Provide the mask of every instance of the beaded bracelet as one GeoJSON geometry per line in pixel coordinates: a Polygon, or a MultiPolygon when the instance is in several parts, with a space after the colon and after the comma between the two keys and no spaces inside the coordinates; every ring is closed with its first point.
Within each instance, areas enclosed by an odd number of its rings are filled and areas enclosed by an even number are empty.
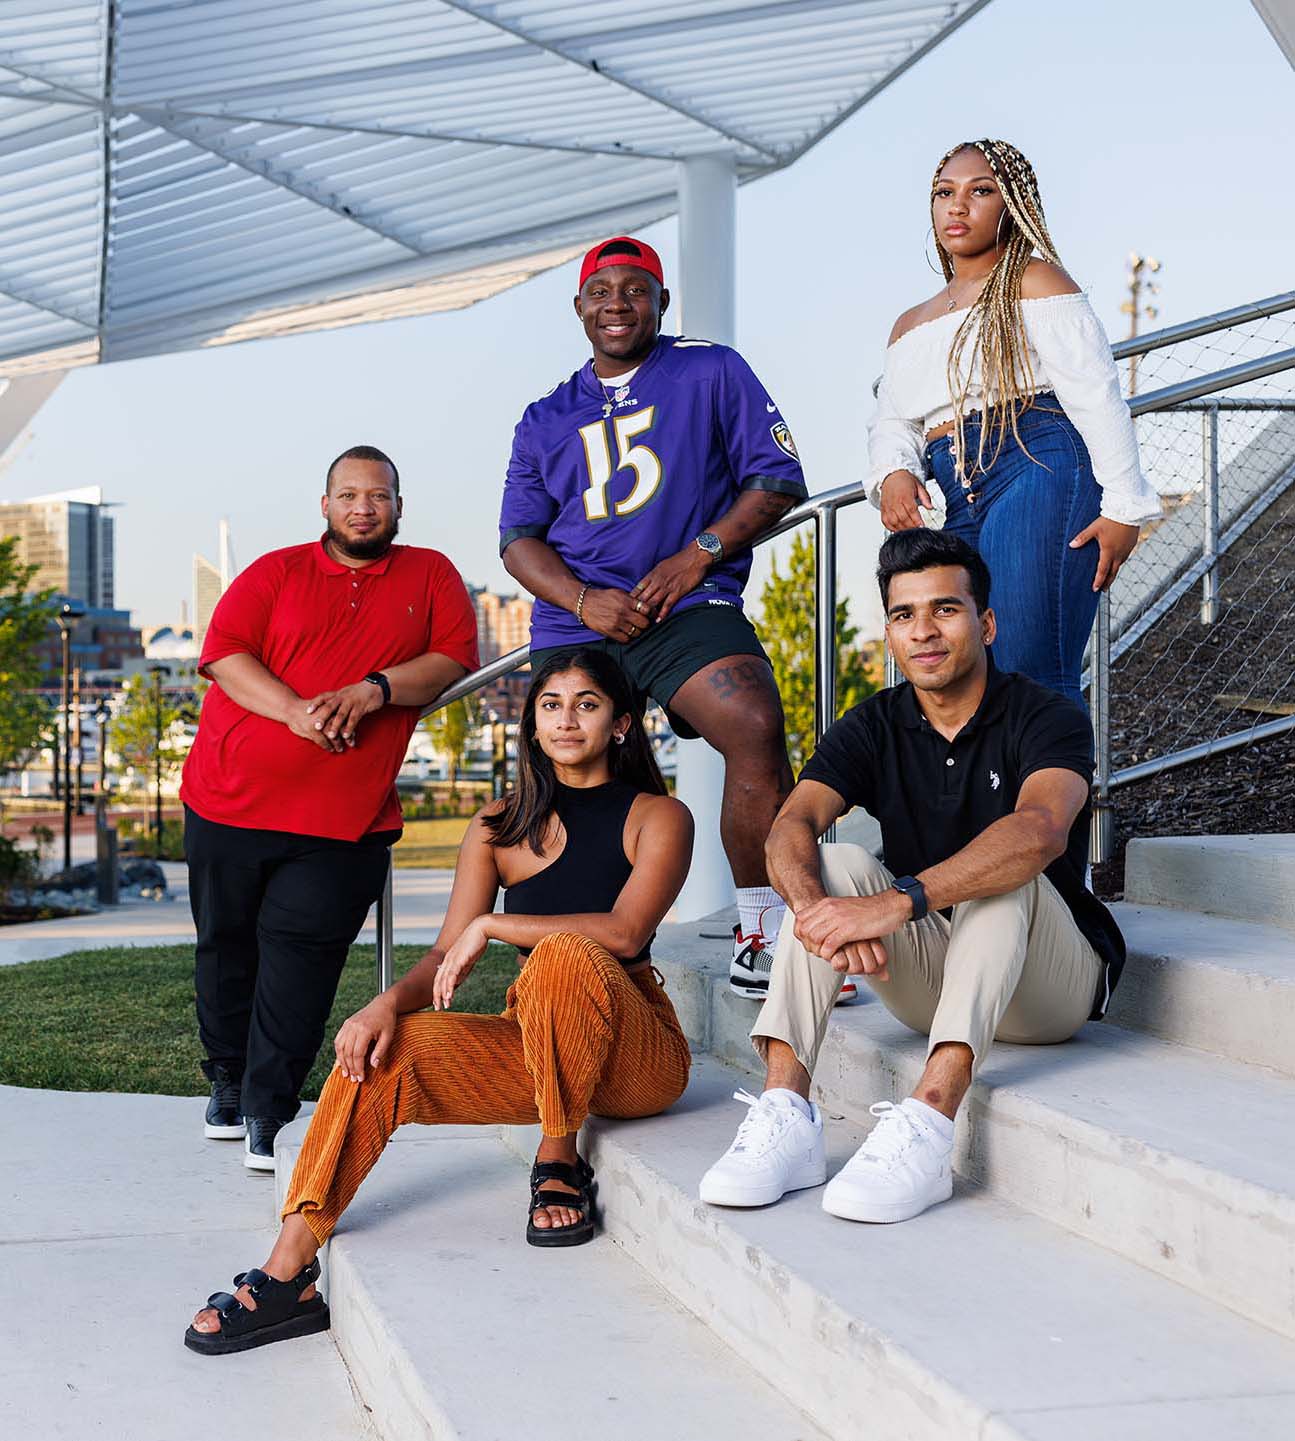
{"type": "Polygon", "coordinates": [[[582,613],[582,609],[586,594],[589,588],[589,584],[585,584],[582,588],[577,599],[574,612],[576,620],[583,625],[582,613]]]}

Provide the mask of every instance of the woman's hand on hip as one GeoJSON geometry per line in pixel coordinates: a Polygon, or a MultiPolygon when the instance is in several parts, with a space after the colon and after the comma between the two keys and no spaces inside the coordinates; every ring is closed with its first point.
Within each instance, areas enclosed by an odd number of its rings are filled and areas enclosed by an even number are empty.
{"type": "Polygon", "coordinates": [[[929,493],[925,485],[910,471],[898,470],[888,474],[883,480],[880,493],[882,522],[888,531],[896,531],[922,527],[924,523],[919,508],[933,509],[929,493]]]}
{"type": "Polygon", "coordinates": [[[357,1082],[364,1080],[366,1062],[376,1069],[387,1053],[395,1033],[398,1018],[395,1005],[384,992],[347,1019],[339,1029],[334,1041],[337,1066],[346,1079],[357,1082]]]}
{"type": "Polygon", "coordinates": [[[484,928],[483,917],[469,923],[448,951],[437,970],[433,984],[433,1010],[450,1010],[455,989],[467,978],[486,949],[489,939],[484,928]]]}
{"type": "Polygon", "coordinates": [[[1108,588],[1138,543],[1141,528],[1099,516],[1070,542],[1071,548],[1079,548],[1095,540],[1099,546],[1099,558],[1093,584],[1093,591],[1101,591],[1108,588]]]}

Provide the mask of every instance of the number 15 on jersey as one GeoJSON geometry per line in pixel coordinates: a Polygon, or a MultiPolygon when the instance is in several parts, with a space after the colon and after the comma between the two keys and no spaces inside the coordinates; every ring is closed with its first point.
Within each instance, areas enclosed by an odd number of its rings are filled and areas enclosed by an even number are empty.
{"type": "Polygon", "coordinates": [[[614,473],[628,467],[635,473],[635,483],[630,493],[613,505],[614,514],[618,516],[630,515],[640,510],[651,501],[659,489],[663,476],[661,461],[655,452],[645,445],[632,444],[635,438],[651,429],[654,419],[655,405],[611,420],[599,420],[579,428],[587,465],[589,484],[583,495],[585,514],[591,523],[609,519],[608,486],[614,473]],[[615,441],[617,461],[613,468],[608,429],[610,424],[615,441]]]}

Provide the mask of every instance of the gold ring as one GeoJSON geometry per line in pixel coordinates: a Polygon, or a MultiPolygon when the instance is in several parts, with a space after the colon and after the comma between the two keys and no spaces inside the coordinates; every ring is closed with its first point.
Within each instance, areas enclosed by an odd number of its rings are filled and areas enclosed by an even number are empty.
{"type": "Polygon", "coordinates": [[[636,612],[643,612],[643,605],[640,599],[635,605],[636,612]]]}

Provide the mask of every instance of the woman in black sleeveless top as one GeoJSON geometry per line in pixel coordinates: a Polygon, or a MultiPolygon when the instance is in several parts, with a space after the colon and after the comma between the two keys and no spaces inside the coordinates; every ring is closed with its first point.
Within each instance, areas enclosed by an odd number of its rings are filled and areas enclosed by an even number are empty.
{"type": "Polygon", "coordinates": [[[589,1113],[626,1118],[657,1114],[682,1095],[689,1072],[689,1047],[649,954],[651,939],[687,877],[693,824],[688,809],[665,793],[628,681],[615,663],[600,651],[578,650],[548,659],[532,680],[519,729],[518,787],[474,816],[460,850],[451,897],[439,939],[411,971],[342,1025],[335,1040],[337,1066],[325,1085],[296,1163],[278,1240],[264,1267],[240,1277],[236,1296],[218,1292],[184,1336],[189,1348],[215,1355],[326,1329],[328,1309],[316,1293],[317,1253],[395,1128],[405,1123],[541,1124],[543,1134],[532,1175],[525,1235],[532,1245],[567,1246],[593,1238],[594,1174],[575,1147],[579,1127],[589,1113]],[[521,970],[498,1017],[447,1012],[454,993],[493,939],[517,946],[521,970]],[[503,912],[493,910],[499,887],[505,889],[503,912]]]}

